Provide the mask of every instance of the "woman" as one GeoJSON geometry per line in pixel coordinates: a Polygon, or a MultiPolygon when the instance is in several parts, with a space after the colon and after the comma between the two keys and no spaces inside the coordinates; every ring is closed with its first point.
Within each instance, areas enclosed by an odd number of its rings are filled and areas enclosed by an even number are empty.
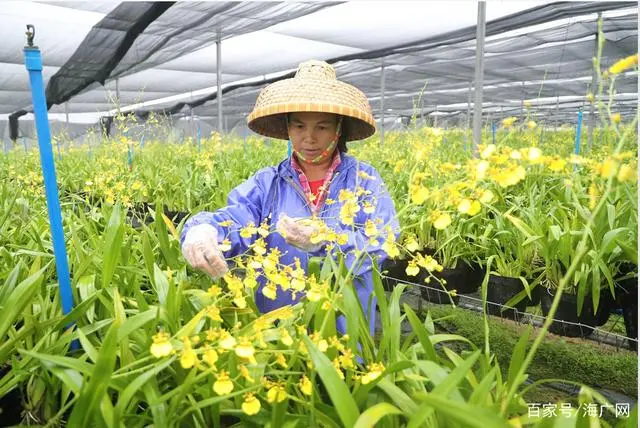
{"type": "MultiPolygon", "coordinates": [[[[353,269],[357,293],[373,334],[375,302],[372,278],[373,262],[379,265],[386,257],[384,242],[395,241],[398,229],[394,205],[377,171],[347,154],[346,141],[365,139],[375,133],[375,124],[367,97],[356,88],[336,79],[335,70],[327,62],[309,61],[300,65],[294,78],[278,81],[264,88],[259,95],[254,109],[247,120],[249,128],[261,135],[290,141],[294,153],[277,166],[264,168],[229,193],[227,206],[214,212],[201,212],[187,221],[182,232],[181,245],[185,258],[191,266],[203,270],[216,279],[228,273],[227,259],[245,253],[260,235],[242,233],[242,227],[251,223],[255,226],[275,223],[277,232],[264,237],[268,248],[280,248],[280,263],[294,267],[297,260],[305,271],[310,257],[326,255],[327,244],[313,238],[318,228],[301,220],[311,218],[320,219],[342,238],[337,245],[344,254],[347,267],[353,269]],[[219,244],[224,241],[226,245],[223,252],[219,244]],[[356,257],[364,250],[364,257],[356,257]]],[[[254,297],[260,312],[267,312],[295,302],[301,297],[300,293],[294,294],[291,289],[266,292],[264,278],[258,278],[260,284],[254,297]]],[[[342,316],[338,321],[338,330],[345,334],[345,322],[342,316]]]]}

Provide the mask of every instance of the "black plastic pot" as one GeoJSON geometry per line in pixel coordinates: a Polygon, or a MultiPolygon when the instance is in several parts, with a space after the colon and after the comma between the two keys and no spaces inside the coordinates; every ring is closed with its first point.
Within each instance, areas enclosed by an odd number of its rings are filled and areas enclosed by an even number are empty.
{"type": "MultiPolygon", "coordinates": [[[[17,425],[21,423],[24,410],[24,406],[22,393],[20,387],[16,387],[8,393],[1,397],[0,398],[0,426],[3,427],[17,425]]],[[[0,366],[0,379],[10,370],[9,366],[0,366]]]]}
{"type": "MultiPolygon", "coordinates": [[[[418,275],[420,284],[424,284],[425,286],[420,288],[421,292],[421,296],[423,299],[433,303],[444,304],[451,304],[452,300],[456,305],[460,299],[459,295],[449,296],[449,294],[437,280],[433,279],[427,284],[425,280],[430,275],[425,271],[418,275]]],[[[447,280],[446,290],[452,290],[456,287],[452,287],[447,280]]],[[[437,273],[433,272],[434,276],[437,273]]]]}
{"type": "Polygon", "coordinates": [[[445,287],[449,290],[455,290],[459,293],[466,294],[470,294],[476,292],[482,283],[484,275],[483,269],[476,263],[471,262],[471,263],[459,259],[454,268],[446,268],[441,271],[443,272],[433,272],[433,275],[438,278],[446,281],[445,287]]]}
{"type": "MultiPolygon", "coordinates": [[[[637,275],[638,271],[637,266],[630,263],[621,266],[620,271],[617,277],[619,278],[633,274],[636,276],[624,279],[617,279],[615,283],[615,289],[616,297],[614,307],[621,309],[625,325],[626,332],[626,336],[634,339],[638,339],[638,279],[637,275]]],[[[637,341],[628,341],[628,345],[630,349],[637,351],[638,346],[637,341]]]]}
{"type": "MultiPolygon", "coordinates": [[[[611,304],[610,293],[605,292],[601,294],[597,313],[594,314],[593,307],[593,303],[590,295],[585,296],[582,309],[581,314],[577,316],[577,295],[563,294],[554,318],[559,321],[553,321],[549,329],[550,332],[569,337],[586,337],[592,334],[594,327],[606,323],[608,318],[611,304]]],[[[542,313],[547,316],[551,307],[555,295],[554,291],[547,289],[540,290],[542,313]]]]}
{"type": "Polygon", "coordinates": [[[409,279],[406,274],[406,268],[408,264],[408,259],[385,259],[381,266],[381,272],[387,272],[382,274],[385,276],[382,280],[384,290],[391,292],[400,281],[416,282],[416,278],[409,279]]]}
{"type": "Polygon", "coordinates": [[[529,298],[524,298],[514,306],[503,310],[503,306],[513,297],[523,290],[523,284],[519,278],[507,277],[494,275],[490,275],[487,287],[487,313],[509,319],[519,320],[525,312],[529,298]]]}

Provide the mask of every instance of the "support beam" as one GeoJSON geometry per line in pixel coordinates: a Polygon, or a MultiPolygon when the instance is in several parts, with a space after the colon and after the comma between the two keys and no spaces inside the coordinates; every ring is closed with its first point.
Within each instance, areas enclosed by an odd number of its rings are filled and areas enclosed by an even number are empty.
{"type": "MultiPolygon", "coordinates": [[[[592,147],[593,141],[595,122],[595,101],[590,103],[588,125],[588,146],[587,148],[589,152],[592,147]]],[[[599,39],[598,24],[602,18],[602,14],[600,11],[598,14],[598,18],[596,22],[595,32],[595,36],[594,57],[597,57],[599,44],[599,39]]],[[[594,66],[592,73],[591,89],[590,91],[593,95],[597,94],[597,74],[594,66]]]]}
{"type": "Polygon", "coordinates": [[[478,146],[481,142],[482,120],[483,87],[484,69],[484,50],[485,38],[486,16],[486,1],[478,1],[478,12],[476,38],[476,54],[475,77],[475,94],[474,107],[473,130],[473,156],[478,157],[478,146]]]}
{"type": "Polygon", "coordinates": [[[380,105],[381,112],[380,119],[380,144],[382,145],[384,142],[384,124],[385,112],[384,108],[385,86],[385,70],[384,59],[381,62],[381,80],[380,84],[381,88],[380,105]]]}
{"type": "Polygon", "coordinates": [[[221,71],[222,73],[221,67],[222,63],[221,52],[221,33],[219,29],[217,33],[216,48],[216,60],[217,82],[217,102],[218,124],[218,131],[222,134],[223,130],[222,107],[222,95],[221,86],[222,82],[221,71]]]}

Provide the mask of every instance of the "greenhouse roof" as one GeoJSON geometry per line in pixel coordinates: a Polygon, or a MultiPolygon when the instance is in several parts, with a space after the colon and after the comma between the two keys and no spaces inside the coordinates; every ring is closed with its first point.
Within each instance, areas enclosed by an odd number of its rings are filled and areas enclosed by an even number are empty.
{"type": "MultiPolygon", "coordinates": [[[[193,115],[212,124],[216,123],[216,37],[220,33],[222,57],[223,113],[229,129],[244,120],[264,84],[292,74],[298,63],[310,58],[327,60],[335,65],[339,78],[358,86],[368,95],[377,118],[381,114],[381,63],[385,64],[384,116],[427,115],[437,111],[439,115],[463,117],[469,108],[475,61],[475,27],[477,11],[475,2],[406,2],[163,2],[4,2],[0,15],[0,34],[4,41],[0,56],[0,122],[14,112],[30,110],[29,84],[22,53],[25,24],[36,25],[35,41],[42,51],[51,119],[64,120],[67,111],[71,122],[95,123],[99,117],[115,113],[116,80],[122,110],[167,110],[177,115],[193,115]]],[[[622,57],[637,53],[638,6],[636,2],[561,2],[557,3],[488,1],[484,59],[484,115],[502,116],[521,113],[524,101],[531,101],[537,115],[562,121],[575,117],[577,109],[585,106],[584,95],[590,91],[598,12],[602,14],[605,40],[601,64],[604,69],[622,57]]],[[[637,108],[637,72],[631,72],[617,78],[617,106],[623,115],[634,114],[637,108]]]]}

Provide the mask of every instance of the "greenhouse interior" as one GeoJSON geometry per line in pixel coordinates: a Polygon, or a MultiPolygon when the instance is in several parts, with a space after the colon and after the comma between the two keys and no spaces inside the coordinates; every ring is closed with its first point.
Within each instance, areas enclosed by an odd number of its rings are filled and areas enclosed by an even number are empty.
{"type": "Polygon", "coordinates": [[[638,427],[638,2],[618,1],[236,1],[124,2],[100,1],[3,1],[0,7],[0,280],[0,426],[41,427],[638,427]]]}

